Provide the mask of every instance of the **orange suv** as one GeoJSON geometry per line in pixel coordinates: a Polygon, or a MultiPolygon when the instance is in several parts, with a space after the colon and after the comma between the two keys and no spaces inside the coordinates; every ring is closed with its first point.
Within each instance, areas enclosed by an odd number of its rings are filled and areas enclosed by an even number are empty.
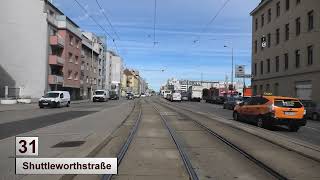
{"type": "Polygon", "coordinates": [[[234,108],[233,116],[234,120],[241,121],[239,120],[244,120],[256,123],[260,127],[270,127],[274,125],[287,125],[290,131],[297,132],[301,126],[306,126],[306,120],[304,116],[306,112],[303,105],[298,99],[289,97],[273,96],[256,96],[248,99],[244,102],[241,103],[234,108]]]}

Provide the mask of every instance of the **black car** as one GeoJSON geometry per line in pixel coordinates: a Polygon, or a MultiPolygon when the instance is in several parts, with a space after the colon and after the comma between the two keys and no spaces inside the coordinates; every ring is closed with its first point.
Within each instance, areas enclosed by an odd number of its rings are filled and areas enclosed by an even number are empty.
{"type": "Polygon", "coordinates": [[[223,103],[223,109],[228,109],[233,110],[235,106],[243,101],[243,98],[241,97],[227,97],[226,101],[223,103]]]}
{"type": "Polygon", "coordinates": [[[115,93],[111,93],[109,97],[110,100],[119,100],[119,95],[115,93]]]}

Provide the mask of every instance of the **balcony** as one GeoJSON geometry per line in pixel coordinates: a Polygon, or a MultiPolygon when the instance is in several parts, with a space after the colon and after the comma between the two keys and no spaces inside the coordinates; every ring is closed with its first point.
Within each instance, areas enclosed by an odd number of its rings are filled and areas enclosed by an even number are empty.
{"type": "Polygon", "coordinates": [[[55,75],[49,75],[48,78],[48,84],[63,84],[64,80],[63,76],[55,75]]]}
{"type": "Polygon", "coordinates": [[[82,49],[81,52],[81,57],[83,58],[87,57],[85,55],[85,53],[82,49]]]}
{"type": "Polygon", "coordinates": [[[65,61],[63,58],[56,55],[49,55],[49,64],[52,65],[56,65],[63,66],[65,61]]]}
{"type": "Polygon", "coordinates": [[[55,36],[50,36],[50,44],[51,46],[55,46],[59,47],[64,48],[65,42],[65,40],[61,37],[58,35],[53,35],[55,36]]]}
{"type": "Polygon", "coordinates": [[[66,16],[62,15],[58,16],[56,18],[58,22],[58,28],[61,28],[66,29],[70,31],[79,37],[82,37],[82,34],[79,28],[68,19],[67,18],[66,16]]]}
{"type": "Polygon", "coordinates": [[[57,27],[58,27],[58,22],[54,16],[48,15],[47,14],[47,19],[48,23],[49,23],[54,26],[57,27]]]}

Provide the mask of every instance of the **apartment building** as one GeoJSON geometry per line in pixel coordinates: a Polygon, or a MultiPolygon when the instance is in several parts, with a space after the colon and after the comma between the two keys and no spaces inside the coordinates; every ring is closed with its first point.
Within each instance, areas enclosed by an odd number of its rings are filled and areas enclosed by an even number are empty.
{"type": "Polygon", "coordinates": [[[126,92],[130,92],[134,94],[139,94],[140,92],[140,79],[139,72],[135,70],[133,70],[125,69],[123,72],[126,77],[127,81],[126,83],[127,87],[126,88],[126,92]]]}
{"type": "Polygon", "coordinates": [[[90,32],[82,32],[82,40],[81,61],[81,65],[80,88],[80,93],[81,99],[91,99],[93,92],[98,89],[106,89],[105,84],[105,70],[106,62],[104,50],[104,40],[94,34],[90,32]]]}
{"type": "Polygon", "coordinates": [[[122,94],[121,91],[121,82],[123,70],[123,61],[121,57],[114,52],[112,51],[107,51],[106,54],[106,83],[109,90],[117,92],[118,94],[122,94]]]}
{"type": "Polygon", "coordinates": [[[307,100],[313,100],[320,103],[320,86],[319,82],[320,74],[320,1],[316,0],[262,0],[258,6],[251,12],[252,20],[252,71],[254,76],[252,83],[254,94],[261,94],[265,92],[271,92],[275,95],[290,96],[296,97],[307,100]]]}
{"type": "MultiPolygon", "coordinates": [[[[80,99],[80,79],[81,57],[81,47],[82,49],[81,40],[82,35],[78,25],[73,22],[72,20],[65,16],[61,15],[56,17],[58,24],[58,34],[63,38],[65,42],[65,46],[62,51],[61,57],[65,60],[63,67],[63,83],[61,88],[55,89],[48,89],[51,90],[62,90],[69,91],[71,96],[71,100],[80,99]]],[[[53,82],[50,82],[52,74],[49,73],[49,80],[48,85],[59,83],[61,83],[54,80],[53,82]]]]}
{"type": "Polygon", "coordinates": [[[67,17],[57,8],[47,0],[22,1],[18,0],[4,0],[1,5],[3,10],[0,13],[0,31],[3,35],[0,40],[4,45],[0,51],[0,57],[1,61],[0,66],[0,89],[2,90],[4,86],[8,86],[12,88],[19,88],[19,97],[25,97],[35,99],[39,98],[46,92],[52,90],[66,90],[70,91],[72,99],[76,99],[79,95],[80,81],[80,61],[81,39],[81,32],[76,24],[72,20],[67,17]],[[16,7],[23,7],[17,11],[16,7]]]}

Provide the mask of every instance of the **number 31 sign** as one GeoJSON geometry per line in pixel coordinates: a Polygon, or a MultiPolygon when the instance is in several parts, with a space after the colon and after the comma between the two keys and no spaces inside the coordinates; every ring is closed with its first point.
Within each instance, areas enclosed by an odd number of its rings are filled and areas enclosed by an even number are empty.
{"type": "Polygon", "coordinates": [[[16,137],[16,156],[38,156],[38,137],[16,137]]]}

